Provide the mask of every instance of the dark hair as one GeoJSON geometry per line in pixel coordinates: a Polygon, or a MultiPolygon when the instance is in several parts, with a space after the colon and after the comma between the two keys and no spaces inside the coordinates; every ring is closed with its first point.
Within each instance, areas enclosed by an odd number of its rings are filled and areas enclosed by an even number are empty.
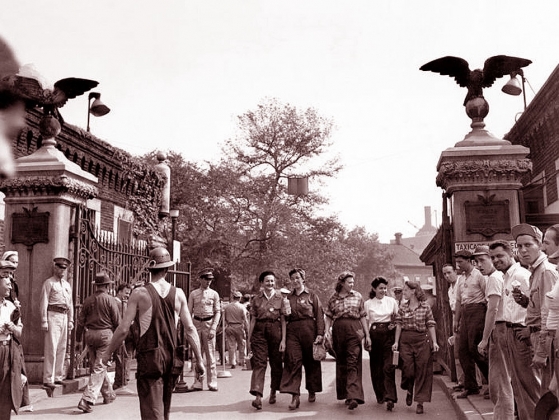
{"type": "Polygon", "coordinates": [[[259,282],[262,283],[263,283],[265,277],[269,275],[275,276],[273,277],[276,278],[276,276],[274,272],[270,270],[265,270],[267,271],[263,271],[259,276],[259,282]]]}
{"type": "Polygon", "coordinates": [[[489,250],[494,250],[499,247],[502,247],[504,251],[508,253],[511,257],[513,253],[513,252],[509,242],[508,242],[504,240],[494,240],[489,246],[489,250]]]}
{"type": "Polygon", "coordinates": [[[338,276],[337,283],[335,287],[335,291],[338,293],[340,292],[346,279],[352,277],[350,278],[355,278],[355,274],[353,272],[349,271],[344,271],[338,276]]]}
{"type": "Polygon", "coordinates": [[[445,267],[450,267],[455,271],[456,271],[456,267],[452,264],[450,263],[446,263],[442,266],[443,270],[445,267]]]}
{"type": "Polygon", "coordinates": [[[559,245],[559,224],[555,224],[551,226],[546,230],[552,230],[554,233],[555,231],[555,237],[554,242],[556,246],[559,245]]]}
{"type": "Polygon", "coordinates": [[[425,294],[423,290],[420,285],[420,283],[415,281],[410,280],[405,283],[405,287],[406,286],[411,289],[414,290],[414,294],[417,299],[421,302],[426,300],[425,294]]]}
{"type": "Polygon", "coordinates": [[[299,273],[302,279],[305,280],[305,270],[301,268],[293,268],[293,269],[289,271],[289,277],[296,273],[299,273]]]}
{"type": "Polygon", "coordinates": [[[375,289],[381,284],[384,284],[388,286],[388,280],[385,278],[381,276],[376,276],[371,283],[372,288],[369,294],[369,298],[373,299],[376,295],[375,289]]]}
{"type": "Polygon", "coordinates": [[[125,289],[126,288],[132,289],[132,286],[130,284],[126,283],[121,283],[117,288],[117,293],[125,289]]]}

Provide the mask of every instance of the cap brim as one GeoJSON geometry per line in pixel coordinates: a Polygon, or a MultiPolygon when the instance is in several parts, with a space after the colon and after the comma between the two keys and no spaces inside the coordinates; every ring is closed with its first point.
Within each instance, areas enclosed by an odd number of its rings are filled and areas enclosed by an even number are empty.
{"type": "Polygon", "coordinates": [[[164,268],[172,266],[175,264],[173,261],[167,261],[169,262],[165,262],[153,265],[148,267],[148,269],[159,268],[164,268]]]}

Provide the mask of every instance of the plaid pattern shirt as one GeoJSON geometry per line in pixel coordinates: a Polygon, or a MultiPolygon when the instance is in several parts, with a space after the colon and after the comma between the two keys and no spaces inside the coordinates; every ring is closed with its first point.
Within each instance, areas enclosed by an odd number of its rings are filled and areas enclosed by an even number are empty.
{"type": "Polygon", "coordinates": [[[411,330],[421,332],[425,332],[427,328],[437,326],[433,316],[431,308],[425,301],[419,302],[419,306],[412,310],[409,305],[409,302],[401,303],[398,313],[395,319],[395,323],[402,326],[402,330],[411,330]]]}
{"type": "Polygon", "coordinates": [[[325,313],[328,317],[334,320],[341,318],[350,318],[359,319],[366,316],[366,312],[364,306],[364,301],[361,294],[359,292],[352,290],[349,294],[343,297],[336,292],[330,297],[325,313]]]}

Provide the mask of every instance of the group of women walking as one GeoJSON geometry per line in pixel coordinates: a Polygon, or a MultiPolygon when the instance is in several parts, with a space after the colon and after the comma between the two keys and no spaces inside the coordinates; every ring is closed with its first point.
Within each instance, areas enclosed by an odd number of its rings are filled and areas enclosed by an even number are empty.
{"type": "Polygon", "coordinates": [[[305,287],[305,270],[296,267],[289,274],[293,289],[284,299],[276,289],[276,275],[271,271],[265,271],[258,277],[263,289],[251,300],[250,311],[251,317],[248,338],[252,369],[250,393],[255,396],[252,406],[258,410],[262,409],[265,374],[268,362],[272,371],[268,404],[275,404],[277,392],[292,394],[289,410],[299,409],[303,366],[305,370],[305,383],[310,403],[316,402],[316,393],[322,391],[321,363],[313,357],[313,345],[330,343],[336,360],[336,398],[344,401],[348,409],[353,410],[365,402],[362,380],[362,357],[363,347],[369,352],[372,383],[377,402],[386,405],[387,411],[392,411],[397,401],[395,373],[399,350],[402,372],[401,388],[407,391],[406,404],[410,407],[415,399],[417,403],[416,413],[423,413],[423,402],[430,402],[433,381],[432,354],[438,350],[435,332],[435,319],[418,282],[408,281],[403,288],[403,299],[401,304],[387,294],[388,280],[377,276],[373,281],[369,300],[365,301],[360,293],[354,290],[355,274],[347,270],[338,276],[335,290],[323,308],[317,295],[305,287]]]}

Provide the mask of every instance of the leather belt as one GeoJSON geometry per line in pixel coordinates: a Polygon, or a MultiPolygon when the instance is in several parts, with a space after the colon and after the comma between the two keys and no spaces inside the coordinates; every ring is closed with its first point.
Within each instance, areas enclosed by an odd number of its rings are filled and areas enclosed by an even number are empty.
{"type": "Polygon", "coordinates": [[[371,327],[371,329],[376,330],[376,329],[387,328],[390,324],[390,322],[384,322],[382,323],[373,323],[371,327]]]}
{"type": "Polygon", "coordinates": [[[510,328],[524,328],[527,326],[521,325],[523,324],[517,323],[505,322],[506,326],[510,328]]]}
{"type": "Polygon", "coordinates": [[[60,313],[64,313],[64,314],[68,312],[68,308],[58,305],[48,305],[47,308],[48,311],[58,312],[60,313]]]}
{"type": "Polygon", "coordinates": [[[213,314],[212,316],[206,317],[200,317],[196,316],[192,317],[196,320],[204,322],[202,321],[208,321],[212,319],[213,319],[213,314]]]}
{"type": "Polygon", "coordinates": [[[11,340],[1,340],[0,343],[0,345],[5,346],[9,345],[11,340]]]}

